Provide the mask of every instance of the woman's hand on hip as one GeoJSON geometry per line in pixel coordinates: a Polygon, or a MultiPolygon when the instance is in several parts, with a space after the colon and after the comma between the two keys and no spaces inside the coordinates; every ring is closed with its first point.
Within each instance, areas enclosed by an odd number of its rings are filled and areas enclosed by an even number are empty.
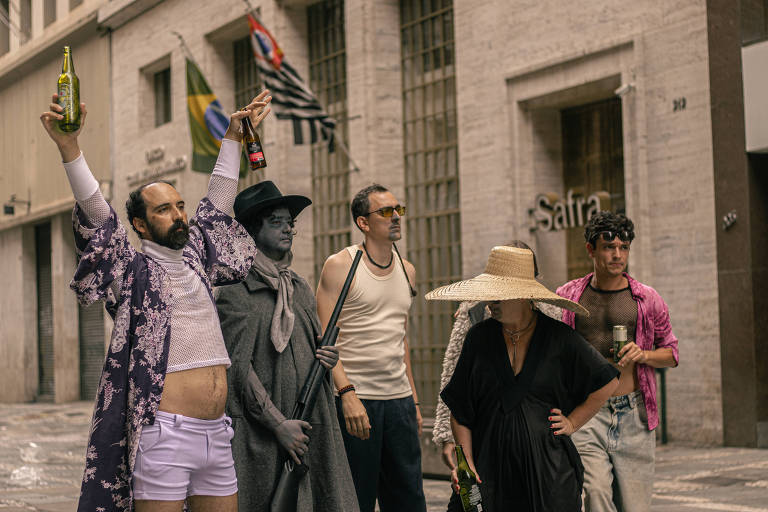
{"type": "Polygon", "coordinates": [[[560,409],[552,408],[548,420],[551,422],[550,429],[556,429],[553,434],[558,435],[564,435],[571,436],[576,430],[572,422],[564,415],[560,409]]]}

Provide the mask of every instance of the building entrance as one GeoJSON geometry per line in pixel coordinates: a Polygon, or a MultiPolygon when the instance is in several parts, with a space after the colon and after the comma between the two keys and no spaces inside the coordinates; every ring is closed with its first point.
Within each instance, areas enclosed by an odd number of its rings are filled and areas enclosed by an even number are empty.
{"type": "Polygon", "coordinates": [[[88,306],[79,305],[79,331],[80,365],[80,398],[84,400],[93,400],[97,392],[105,357],[104,324],[104,305],[102,301],[98,301],[88,306]]]}
{"type": "MultiPolygon", "coordinates": [[[[618,97],[605,100],[562,110],[561,115],[563,160],[563,181],[565,190],[573,190],[574,195],[586,197],[597,191],[601,192],[600,209],[625,213],[624,173],[621,102],[618,97]]],[[[592,264],[584,247],[583,226],[576,226],[566,229],[567,267],[567,276],[569,280],[583,276],[592,270],[592,264]]]]}
{"type": "Polygon", "coordinates": [[[36,262],[37,296],[38,350],[38,388],[37,399],[41,401],[52,401],[54,397],[54,347],[53,324],[53,309],[51,243],[51,224],[48,222],[35,226],[36,262]]]}

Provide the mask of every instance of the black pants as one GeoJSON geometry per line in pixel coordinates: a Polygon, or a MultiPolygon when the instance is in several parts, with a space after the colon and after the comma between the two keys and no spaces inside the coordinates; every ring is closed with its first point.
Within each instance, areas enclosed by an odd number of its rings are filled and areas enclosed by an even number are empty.
{"type": "Polygon", "coordinates": [[[423,489],[420,446],[415,407],[412,396],[400,399],[384,400],[361,400],[366,410],[371,425],[370,438],[364,440],[351,436],[346,430],[341,403],[337,397],[337,411],[346,451],[359,503],[360,512],[374,512],[377,497],[381,512],[426,512],[426,504],[423,489]]]}

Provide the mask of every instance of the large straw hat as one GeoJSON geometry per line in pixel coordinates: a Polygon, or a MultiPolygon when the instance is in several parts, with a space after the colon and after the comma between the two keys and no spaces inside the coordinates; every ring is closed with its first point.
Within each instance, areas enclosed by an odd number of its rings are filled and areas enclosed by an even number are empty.
{"type": "Polygon", "coordinates": [[[476,277],[437,288],[424,297],[429,300],[476,301],[489,301],[519,299],[526,299],[550,304],[573,311],[578,314],[589,316],[588,311],[579,304],[564,298],[550,291],[535,279],[534,274],[533,254],[530,250],[506,246],[497,246],[492,249],[486,267],[485,272],[476,277]]]}

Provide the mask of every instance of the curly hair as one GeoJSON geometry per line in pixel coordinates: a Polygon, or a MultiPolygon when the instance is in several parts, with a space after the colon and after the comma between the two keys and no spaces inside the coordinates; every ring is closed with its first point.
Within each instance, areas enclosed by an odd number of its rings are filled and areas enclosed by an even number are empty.
{"type": "Polygon", "coordinates": [[[133,219],[138,218],[147,221],[146,212],[146,205],[142,193],[145,188],[156,183],[164,183],[174,187],[173,183],[166,180],[157,180],[140,186],[131,192],[127,201],[126,202],[126,209],[128,221],[132,228],[139,236],[141,239],[141,233],[137,230],[133,224],[133,219]]]}
{"type": "Polygon", "coordinates": [[[389,191],[387,188],[379,184],[375,183],[359,191],[354,197],[350,205],[350,208],[353,222],[357,225],[356,220],[358,217],[367,215],[369,211],[370,205],[369,196],[373,193],[380,193],[389,191]]]}
{"type": "Polygon", "coordinates": [[[614,233],[627,232],[630,243],[635,238],[634,225],[632,221],[623,214],[618,214],[608,211],[600,211],[592,216],[587,223],[585,227],[584,237],[586,242],[595,247],[596,240],[601,232],[610,231],[614,233]]]}

